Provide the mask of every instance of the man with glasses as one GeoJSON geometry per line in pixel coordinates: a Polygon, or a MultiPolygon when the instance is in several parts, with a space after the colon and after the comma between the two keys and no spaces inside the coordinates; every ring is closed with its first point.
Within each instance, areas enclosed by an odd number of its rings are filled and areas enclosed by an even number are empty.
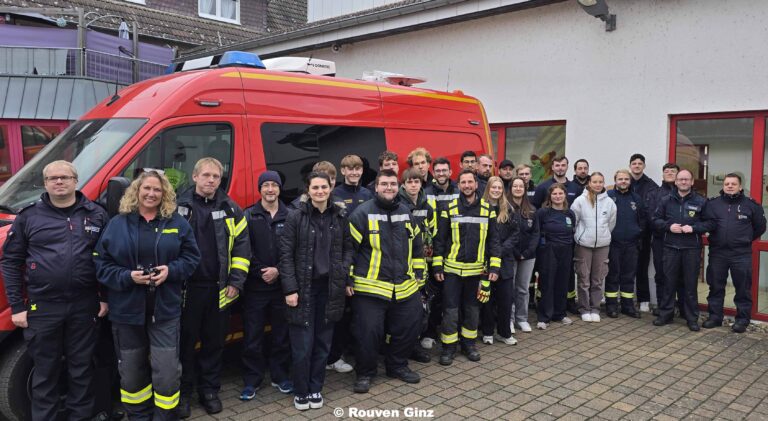
{"type": "Polygon", "coordinates": [[[209,157],[201,159],[195,164],[192,175],[194,186],[183,193],[178,200],[178,213],[187,219],[194,231],[195,237],[202,256],[199,264],[192,276],[186,281],[181,322],[181,331],[180,359],[182,364],[181,397],[178,415],[183,418],[190,416],[190,396],[196,384],[200,403],[208,414],[220,413],[223,408],[218,395],[221,385],[220,376],[225,338],[228,331],[230,306],[243,289],[249,271],[250,261],[250,246],[246,219],[242,210],[225,192],[219,189],[223,174],[223,166],[218,160],[209,157]],[[199,352],[195,356],[195,346],[199,338],[201,344],[199,352]]]}
{"type": "Polygon", "coordinates": [[[474,151],[468,150],[463,152],[460,158],[460,165],[462,170],[469,170],[476,174],[478,161],[477,159],[477,155],[474,151]]]}
{"type": "Polygon", "coordinates": [[[664,248],[663,262],[664,272],[664,296],[659,309],[659,315],[652,324],[659,326],[671,323],[674,313],[674,298],[678,285],[682,284],[682,297],[684,312],[688,327],[692,331],[699,331],[696,283],[698,279],[701,263],[702,235],[710,230],[710,223],[702,217],[706,211],[707,199],[692,190],[693,176],[689,170],[683,169],[677,173],[675,181],[676,189],[659,204],[655,211],[653,220],[655,232],[663,234],[664,248]]]}
{"type": "Polygon", "coordinates": [[[353,333],[357,347],[355,351],[357,377],[353,387],[354,393],[367,393],[377,372],[377,361],[379,348],[384,341],[387,332],[390,336],[385,359],[386,373],[388,377],[396,378],[408,383],[419,383],[420,376],[408,368],[408,359],[414,348],[420,332],[423,313],[419,291],[423,279],[424,263],[422,242],[419,228],[407,205],[398,199],[398,179],[396,174],[389,170],[381,170],[376,179],[376,198],[361,205],[349,216],[349,227],[353,243],[355,258],[351,275],[351,284],[347,289],[347,294],[352,296],[353,322],[353,333]]]}
{"type": "Polygon", "coordinates": [[[3,248],[2,265],[6,294],[12,314],[11,318],[14,325],[22,329],[27,343],[27,351],[35,366],[31,381],[32,420],[46,421],[58,418],[62,401],[59,386],[62,368],[66,371],[67,391],[64,403],[71,419],[89,419],[94,416],[94,393],[91,389],[92,360],[97,337],[97,317],[104,317],[108,310],[105,297],[99,295],[93,259],[94,248],[108,220],[107,213],[77,190],[77,170],[68,161],[54,161],[43,169],[45,191],[40,200],[21,210],[9,232],[3,248]]]}

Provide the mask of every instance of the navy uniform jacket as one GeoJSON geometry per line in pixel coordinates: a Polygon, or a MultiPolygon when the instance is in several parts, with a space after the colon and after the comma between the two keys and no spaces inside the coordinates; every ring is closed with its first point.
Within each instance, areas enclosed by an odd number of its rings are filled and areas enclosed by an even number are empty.
{"type": "Polygon", "coordinates": [[[707,199],[692,190],[687,196],[681,197],[676,189],[670,195],[665,197],[655,210],[653,220],[655,232],[663,239],[665,246],[677,249],[683,249],[702,248],[701,236],[710,230],[710,224],[703,218],[706,208],[707,199]],[[693,229],[693,233],[672,233],[669,228],[675,223],[683,225],[690,225],[693,229]]]}
{"type": "Polygon", "coordinates": [[[359,185],[358,186],[354,186],[345,183],[336,186],[333,191],[335,201],[343,201],[346,209],[349,215],[361,204],[373,198],[374,196],[371,191],[364,187],[359,185]]]}
{"type": "Polygon", "coordinates": [[[540,208],[536,213],[540,228],[540,245],[545,245],[548,243],[552,243],[564,245],[571,245],[574,243],[575,223],[575,215],[570,209],[566,210],[558,210],[551,208],[540,208]]]}
{"type": "Polygon", "coordinates": [[[108,220],[107,212],[78,191],[72,215],[68,216],[51,204],[48,193],[43,193],[40,200],[22,210],[14,221],[3,247],[2,270],[8,303],[13,314],[26,311],[23,292],[26,277],[26,290],[30,302],[42,301],[66,302],[86,294],[96,297],[98,284],[93,259],[93,250],[108,220]]]}
{"type": "MultiPolygon", "coordinates": [[[[541,207],[547,197],[548,191],[552,184],[556,183],[554,177],[542,182],[536,187],[534,195],[530,203],[535,206],[537,209],[541,207]]],[[[583,191],[583,187],[576,183],[570,180],[566,180],[564,184],[566,189],[566,196],[569,206],[573,204],[574,200],[581,195],[583,191]]]]}
{"type": "Polygon", "coordinates": [[[268,267],[279,267],[279,239],[282,234],[289,209],[278,199],[278,209],[274,216],[264,209],[260,201],[246,210],[245,215],[248,225],[251,253],[250,266],[247,279],[245,283],[245,289],[249,291],[272,291],[281,290],[280,277],[269,285],[263,280],[261,269],[268,267]]]}
{"type": "Polygon", "coordinates": [[[617,212],[616,225],[611,235],[612,241],[623,243],[630,243],[639,240],[646,228],[647,222],[647,217],[644,203],[640,195],[636,192],[628,189],[625,193],[615,189],[607,192],[608,196],[613,200],[617,208],[617,212]]]}
{"type": "Polygon", "coordinates": [[[712,228],[708,238],[711,251],[727,250],[736,253],[751,253],[751,243],[762,235],[766,230],[766,220],[763,208],[749,197],[744,196],[742,191],[733,195],[729,195],[721,191],[720,196],[712,199],[708,202],[705,211],[704,218],[712,221],[712,228]]]}
{"type": "Polygon", "coordinates": [[[630,190],[639,195],[641,199],[645,200],[648,194],[658,189],[659,185],[652,179],[645,174],[643,174],[639,179],[635,180],[634,177],[630,177],[630,190]]]}
{"type": "MultiPolygon", "coordinates": [[[[94,258],[99,282],[109,288],[109,319],[114,322],[133,325],[145,325],[147,286],[134,283],[130,274],[138,265],[138,249],[139,213],[134,213],[116,215],[108,224],[97,245],[97,254],[94,258]]],[[[155,249],[156,265],[168,265],[168,276],[165,282],[156,288],[155,308],[153,314],[154,321],[166,321],[180,317],[182,306],[182,285],[195,270],[200,260],[200,253],[191,226],[180,214],[174,213],[171,217],[161,219],[156,231],[155,249]]]]}

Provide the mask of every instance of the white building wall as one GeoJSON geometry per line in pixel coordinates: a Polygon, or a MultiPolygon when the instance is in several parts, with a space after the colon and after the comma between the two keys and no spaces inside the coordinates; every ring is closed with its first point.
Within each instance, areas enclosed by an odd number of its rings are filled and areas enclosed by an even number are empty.
{"type": "Polygon", "coordinates": [[[382,6],[392,3],[398,2],[403,0],[308,0],[307,7],[308,22],[312,22],[332,18],[338,16],[349,14],[382,6]]]}
{"type": "Polygon", "coordinates": [[[768,109],[768,56],[765,52],[768,39],[768,0],[658,0],[609,0],[611,12],[617,14],[617,31],[605,32],[603,23],[583,12],[574,1],[352,44],[345,44],[337,54],[325,49],[313,52],[314,57],[337,61],[338,76],[360,78],[364,70],[378,69],[427,77],[426,87],[443,90],[460,89],[483,100],[491,123],[553,120],[567,120],[566,154],[573,159],[585,156],[594,169],[611,175],[615,169],[626,166],[630,153],[639,152],[646,154],[649,173],[658,181],[662,166],[668,157],[669,114],[768,109]]]}

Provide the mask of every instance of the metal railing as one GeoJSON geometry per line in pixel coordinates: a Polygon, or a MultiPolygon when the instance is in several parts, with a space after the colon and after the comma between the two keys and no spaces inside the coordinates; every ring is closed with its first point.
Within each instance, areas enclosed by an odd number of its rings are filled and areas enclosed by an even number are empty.
{"type": "Polygon", "coordinates": [[[107,53],[88,49],[29,47],[8,47],[0,45],[0,75],[32,75],[55,76],[82,76],[98,80],[128,84],[151,78],[165,73],[169,63],[158,63],[132,58],[127,55],[107,53]],[[84,62],[84,66],[79,65],[84,62]]]}

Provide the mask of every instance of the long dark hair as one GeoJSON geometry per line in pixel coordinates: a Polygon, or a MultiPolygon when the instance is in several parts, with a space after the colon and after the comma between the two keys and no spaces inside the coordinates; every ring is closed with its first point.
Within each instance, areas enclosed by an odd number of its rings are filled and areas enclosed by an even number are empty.
{"type": "Polygon", "coordinates": [[[519,213],[523,218],[530,219],[535,212],[535,208],[530,202],[528,198],[527,191],[527,184],[523,178],[519,177],[514,177],[511,181],[509,185],[509,190],[508,194],[509,200],[514,211],[519,213]],[[524,191],[519,206],[516,204],[514,196],[512,194],[512,187],[517,179],[522,182],[524,191]]]}

